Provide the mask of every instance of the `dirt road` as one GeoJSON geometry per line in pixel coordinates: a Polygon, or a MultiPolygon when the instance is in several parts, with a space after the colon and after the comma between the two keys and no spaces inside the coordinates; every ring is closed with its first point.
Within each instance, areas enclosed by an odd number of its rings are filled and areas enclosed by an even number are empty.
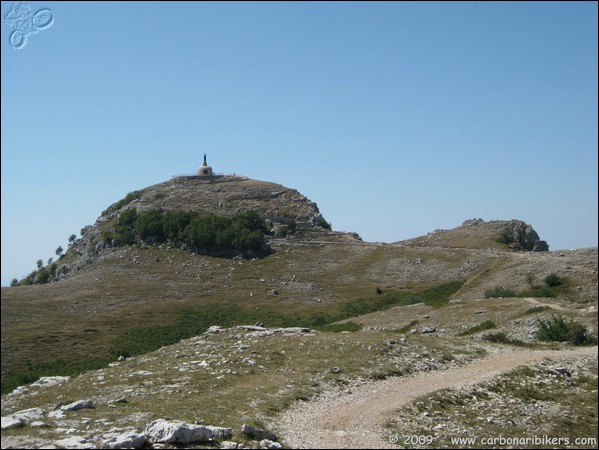
{"type": "Polygon", "coordinates": [[[579,356],[597,356],[597,347],[583,347],[561,351],[551,350],[504,350],[489,354],[483,359],[466,366],[432,373],[421,373],[412,377],[391,378],[386,380],[366,383],[352,388],[350,393],[328,393],[311,402],[301,402],[283,414],[278,423],[281,436],[287,445],[292,448],[398,448],[383,439],[383,426],[385,421],[393,416],[393,411],[409,403],[420,396],[432,393],[442,388],[456,388],[480,383],[519,366],[549,358],[556,361],[564,357],[579,356]]]}

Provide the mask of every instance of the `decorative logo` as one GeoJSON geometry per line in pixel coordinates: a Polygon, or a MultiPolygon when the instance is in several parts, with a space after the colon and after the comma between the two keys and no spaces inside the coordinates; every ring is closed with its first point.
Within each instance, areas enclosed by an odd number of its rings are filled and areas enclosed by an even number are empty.
{"type": "Polygon", "coordinates": [[[26,45],[28,35],[33,34],[50,27],[54,21],[52,9],[47,8],[43,8],[32,14],[29,4],[17,3],[12,5],[11,9],[3,19],[10,27],[15,29],[10,35],[9,40],[11,46],[16,49],[21,49],[26,45]]]}

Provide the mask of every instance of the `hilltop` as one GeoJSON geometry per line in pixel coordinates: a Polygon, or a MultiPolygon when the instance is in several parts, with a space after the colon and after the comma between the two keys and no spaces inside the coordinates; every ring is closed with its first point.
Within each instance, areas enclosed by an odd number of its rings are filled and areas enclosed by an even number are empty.
{"type": "Polygon", "coordinates": [[[520,220],[499,220],[485,221],[481,219],[471,219],[465,221],[462,225],[450,230],[437,230],[420,237],[403,241],[404,245],[450,248],[491,248],[507,250],[540,252],[549,251],[549,246],[546,241],[542,240],[532,226],[520,220]]]}
{"type": "MultiPolygon", "coordinates": [[[[307,400],[326,391],[368,380],[466,365],[488,353],[550,346],[537,340],[538,319],[549,320],[557,314],[584,327],[592,334],[597,332],[597,248],[552,252],[530,225],[518,220],[468,220],[452,230],[437,230],[424,236],[391,244],[363,242],[357,234],[332,231],[315,203],[295,190],[273,183],[233,176],[211,177],[179,177],[133,192],[106,208],[57,262],[47,283],[2,288],[2,379],[4,392],[45,375],[82,375],[48,389],[24,388],[2,399],[2,416],[35,406],[49,411],[57,404],[92,396],[99,408],[85,413],[96,441],[113,426],[141,431],[151,420],[167,417],[185,421],[238,427],[245,422],[276,427],[276,417],[300,399],[307,400]],[[132,244],[117,243],[113,237],[122,216],[158,211],[190,211],[230,218],[255,212],[264,225],[266,252],[253,256],[221,257],[202,253],[177,241],[133,238],[132,244]],[[127,392],[127,403],[114,403],[120,392],[127,392]],[[207,331],[215,325],[229,328],[212,334],[207,331]],[[485,340],[489,329],[498,341],[485,340]],[[156,405],[155,395],[166,396],[156,405]]],[[[25,435],[21,445],[65,435],[56,429],[74,427],[77,417],[51,419],[44,413],[48,427],[3,431],[3,440],[25,435]]],[[[596,361],[583,360],[577,377],[596,369],[596,361]]]]}
{"type": "Polygon", "coordinates": [[[59,280],[81,269],[114,246],[105,236],[109,230],[114,230],[118,219],[124,211],[132,209],[138,214],[154,210],[194,212],[203,215],[215,215],[221,217],[230,217],[249,212],[256,213],[268,229],[269,237],[273,239],[284,238],[299,240],[323,240],[332,241],[361,240],[357,234],[333,232],[319,210],[317,204],[295,190],[275,183],[250,179],[246,177],[232,176],[213,177],[179,176],[168,181],[150,186],[130,193],[104,210],[93,226],[84,227],[82,238],[75,241],[66,254],[57,265],[57,270],[50,280],[59,280]]]}

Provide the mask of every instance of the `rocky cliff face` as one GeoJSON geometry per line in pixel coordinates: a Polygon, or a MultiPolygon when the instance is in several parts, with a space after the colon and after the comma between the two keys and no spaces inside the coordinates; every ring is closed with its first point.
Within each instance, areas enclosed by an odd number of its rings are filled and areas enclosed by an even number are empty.
{"type": "Polygon", "coordinates": [[[549,247],[546,241],[540,240],[539,236],[532,226],[520,220],[512,220],[506,224],[501,236],[501,242],[510,245],[514,250],[521,251],[532,251],[536,252],[543,251],[548,251],[549,247]]]}

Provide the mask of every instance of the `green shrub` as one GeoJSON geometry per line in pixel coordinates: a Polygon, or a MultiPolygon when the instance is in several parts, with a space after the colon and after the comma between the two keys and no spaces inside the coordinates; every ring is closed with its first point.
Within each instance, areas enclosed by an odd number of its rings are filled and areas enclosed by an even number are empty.
{"type": "Polygon", "coordinates": [[[540,287],[535,287],[531,289],[520,292],[517,296],[522,297],[526,297],[547,298],[554,297],[555,295],[554,289],[550,287],[546,286],[538,286],[540,287]]]}
{"type": "Polygon", "coordinates": [[[585,345],[596,344],[597,340],[596,336],[591,335],[583,325],[575,321],[566,319],[559,315],[553,315],[550,320],[538,319],[538,329],[536,336],[539,340],[544,341],[570,342],[576,345],[585,345]]]}
{"type": "Polygon", "coordinates": [[[485,291],[485,298],[500,298],[500,297],[504,298],[517,297],[518,295],[514,290],[500,286],[496,287],[485,291]]]}
{"type": "Polygon", "coordinates": [[[118,246],[135,243],[137,240],[152,244],[169,240],[178,245],[185,244],[191,249],[199,253],[217,256],[231,256],[249,253],[253,255],[259,255],[267,252],[265,237],[266,228],[264,223],[255,212],[247,212],[238,214],[233,217],[221,217],[214,214],[204,215],[189,211],[171,211],[165,212],[159,209],[145,211],[138,214],[132,207],[121,212],[112,230],[102,232],[102,238],[109,244],[118,246]]]}
{"type": "Polygon", "coordinates": [[[146,212],[139,215],[135,221],[135,230],[139,239],[148,242],[163,242],[166,238],[164,231],[163,221],[164,219],[163,211],[159,209],[155,209],[146,212]]]}
{"type": "Polygon", "coordinates": [[[133,244],[136,240],[135,231],[135,223],[138,217],[137,212],[134,208],[128,208],[120,214],[117,220],[117,224],[114,231],[113,238],[115,245],[133,244]]]}
{"type": "Polygon", "coordinates": [[[102,212],[102,215],[106,215],[108,213],[112,211],[116,211],[120,209],[134,200],[142,196],[142,191],[135,191],[129,193],[122,199],[112,205],[107,209],[102,212]]]}
{"type": "Polygon", "coordinates": [[[287,233],[289,234],[293,234],[296,232],[297,228],[297,222],[293,219],[292,219],[287,222],[287,233]]]}
{"type": "Polygon", "coordinates": [[[587,328],[581,324],[577,322],[571,322],[571,327],[568,333],[568,341],[576,345],[597,345],[597,337],[588,332],[587,328]]]}
{"type": "Polygon", "coordinates": [[[554,273],[552,273],[544,278],[544,280],[545,284],[549,287],[555,287],[561,285],[564,281],[558,276],[554,273]]]}
{"type": "Polygon", "coordinates": [[[553,315],[551,320],[547,321],[542,319],[538,319],[538,330],[536,334],[537,338],[542,341],[554,341],[563,342],[568,340],[568,335],[570,328],[568,321],[561,316],[557,316],[553,315]]]}

